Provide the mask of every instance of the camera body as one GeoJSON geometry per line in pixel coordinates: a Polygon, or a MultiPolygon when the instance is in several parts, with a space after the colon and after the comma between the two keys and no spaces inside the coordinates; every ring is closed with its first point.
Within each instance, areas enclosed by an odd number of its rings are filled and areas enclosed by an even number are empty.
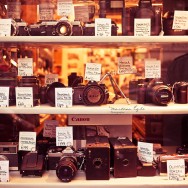
{"type": "MultiPolygon", "coordinates": [[[[95,22],[86,22],[85,24],[84,22],[83,31],[83,35],[86,36],[95,36],[95,22]]],[[[111,21],[111,36],[117,36],[117,32],[118,28],[115,22],[113,21],[111,21]]]]}
{"type": "Polygon", "coordinates": [[[88,85],[78,85],[77,87],[73,87],[73,104],[77,105],[82,104],[90,106],[105,104],[108,102],[109,94],[107,89],[105,85],[106,84],[98,84],[98,83],[94,81],[90,81],[86,84],[88,85]]]}
{"type": "Polygon", "coordinates": [[[86,179],[89,180],[109,180],[110,176],[110,145],[107,137],[99,136],[100,137],[93,136],[91,136],[87,138],[86,143],[86,179]]]}
{"type": "Polygon", "coordinates": [[[19,163],[18,158],[18,143],[16,142],[0,142],[0,155],[4,156],[5,159],[6,157],[8,161],[9,159],[9,169],[12,170],[18,170],[19,166],[18,161],[19,163]]]}
{"type": "Polygon", "coordinates": [[[151,35],[159,35],[159,34],[161,31],[161,8],[157,6],[152,6],[152,4],[151,0],[140,0],[138,6],[134,7],[127,8],[123,7],[122,16],[122,35],[134,35],[134,19],[151,19],[151,35]]]}
{"type": "Polygon", "coordinates": [[[57,20],[49,21],[42,21],[35,24],[29,25],[28,28],[29,35],[34,36],[71,36],[71,35],[75,36],[79,36],[83,35],[83,29],[81,23],[78,21],[71,22],[66,19],[61,19],[63,20],[55,21],[57,20]]]}
{"type": "Polygon", "coordinates": [[[111,149],[111,165],[114,169],[113,170],[113,174],[115,178],[119,178],[136,177],[137,175],[137,147],[127,138],[110,138],[109,141],[110,141],[111,149]]]}
{"type": "Polygon", "coordinates": [[[28,24],[20,19],[17,19],[13,20],[12,18],[11,23],[11,36],[26,36],[30,35],[28,33],[28,26],[27,26],[28,24]]]}

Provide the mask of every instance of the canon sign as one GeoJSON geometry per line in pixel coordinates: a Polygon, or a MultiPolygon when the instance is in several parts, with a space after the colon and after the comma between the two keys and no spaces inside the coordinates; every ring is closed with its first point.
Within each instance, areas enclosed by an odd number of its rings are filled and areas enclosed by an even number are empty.
{"type": "Polygon", "coordinates": [[[72,119],[70,120],[75,121],[80,121],[78,122],[85,121],[90,121],[90,118],[86,118],[82,117],[83,118],[72,117],[72,119]]]}

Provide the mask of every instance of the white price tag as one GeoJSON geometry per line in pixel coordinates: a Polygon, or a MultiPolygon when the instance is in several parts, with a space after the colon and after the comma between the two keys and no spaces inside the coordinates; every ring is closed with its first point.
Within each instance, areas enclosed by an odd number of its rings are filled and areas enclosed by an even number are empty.
{"type": "Polygon", "coordinates": [[[152,59],[145,59],[145,78],[161,78],[161,62],[160,60],[152,59]]]}
{"type": "Polygon", "coordinates": [[[31,87],[16,87],[16,106],[19,107],[33,107],[33,88],[31,87]]]}
{"type": "Polygon", "coordinates": [[[72,98],[73,94],[72,92],[72,88],[55,88],[55,106],[58,107],[72,107],[72,98]]]}
{"type": "Polygon", "coordinates": [[[96,81],[100,81],[101,75],[101,64],[95,63],[86,63],[85,76],[85,80],[96,81]]]}
{"type": "Polygon", "coordinates": [[[147,162],[149,163],[153,162],[153,143],[139,142],[138,143],[137,147],[139,160],[143,162],[147,162]]]}
{"type": "Polygon", "coordinates": [[[11,34],[11,19],[0,19],[0,36],[10,36],[11,34]]]}
{"type": "Polygon", "coordinates": [[[9,87],[0,87],[0,107],[8,107],[9,105],[9,87]]]}
{"type": "Polygon", "coordinates": [[[9,161],[7,160],[3,160],[5,161],[0,161],[0,182],[9,182],[9,161]]]}
{"type": "Polygon", "coordinates": [[[19,150],[26,151],[36,151],[36,132],[19,132],[19,150]]]}
{"type": "Polygon", "coordinates": [[[60,16],[69,16],[71,14],[73,6],[73,4],[72,0],[58,0],[57,3],[57,14],[60,16]]]}
{"type": "Polygon", "coordinates": [[[146,17],[146,19],[142,18],[138,18],[134,19],[134,36],[150,36],[151,34],[151,19],[147,19],[146,17]]]}
{"type": "Polygon", "coordinates": [[[185,163],[184,159],[180,159],[176,160],[167,160],[167,169],[168,179],[171,180],[175,180],[180,181],[185,179],[185,163]]]}
{"type": "Polygon", "coordinates": [[[73,127],[69,127],[71,126],[67,127],[56,127],[56,146],[73,146],[73,127]]]}
{"type": "Polygon", "coordinates": [[[84,5],[82,6],[74,6],[75,20],[78,20],[84,22],[88,22],[89,20],[89,6],[84,5]]]}
{"type": "Polygon", "coordinates": [[[49,85],[55,82],[58,82],[58,74],[49,74],[45,75],[45,84],[48,85],[49,85]]]}
{"type": "Polygon", "coordinates": [[[174,16],[172,29],[177,30],[187,30],[188,28],[188,11],[177,11],[177,9],[174,13],[174,16]]]}
{"type": "Polygon", "coordinates": [[[129,56],[125,57],[119,57],[118,60],[118,74],[127,74],[132,73],[134,72],[133,65],[133,60],[132,56],[129,56]]]}
{"type": "Polygon", "coordinates": [[[96,18],[95,21],[95,36],[106,37],[111,36],[111,19],[107,18],[96,18]]]}
{"type": "Polygon", "coordinates": [[[44,123],[43,133],[43,137],[55,138],[56,136],[56,127],[58,127],[58,121],[56,120],[46,120],[44,123]]]}
{"type": "Polygon", "coordinates": [[[33,76],[33,58],[18,58],[18,76],[33,76]]]}
{"type": "Polygon", "coordinates": [[[39,4],[39,20],[54,20],[54,8],[53,4],[49,2],[50,3],[43,3],[39,4]]]}
{"type": "Polygon", "coordinates": [[[8,0],[7,3],[7,14],[9,18],[18,19],[20,19],[21,13],[21,2],[15,1],[14,3],[12,0],[10,1],[8,0]]]}

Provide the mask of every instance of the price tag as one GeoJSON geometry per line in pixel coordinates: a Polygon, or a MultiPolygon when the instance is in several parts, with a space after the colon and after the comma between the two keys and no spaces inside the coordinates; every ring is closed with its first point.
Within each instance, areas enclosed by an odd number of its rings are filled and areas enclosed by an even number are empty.
{"type": "Polygon", "coordinates": [[[49,74],[45,75],[45,84],[48,85],[49,85],[55,82],[58,82],[58,74],[49,74]]]}
{"type": "Polygon", "coordinates": [[[85,80],[96,81],[100,81],[101,75],[101,64],[93,63],[86,63],[85,76],[85,80]]]}
{"type": "Polygon", "coordinates": [[[56,136],[56,127],[58,127],[58,121],[56,120],[47,120],[44,122],[43,135],[44,137],[55,138],[56,136]]]}
{"type": "Polygon", "coordinates": [[[146,59],[145,62],[145,78],[161,78],[161,62],[160,60],[152,59],[146,59]]]}
{"type": "Polygon", "coordinates": [[[171,180],[175,180],[180,181],[185,179],[185,163],[184,159],[180,159],[176,160],[167,160],[167,169],[168,179],[171,180]]]}
{"type": "Polygon", "coordinates": [[[73,127],[69,127],[71,126],[67,127],[56,127],[56,146],[73,146],[73,127]]]}
{"type": "Polygon", "coordinates": [[[96,18],[95,21],[95,36],[106,37],[111,36],[111,19],[107,18],[96,18]]]}
{"type": "Polygon", "coordinates": [[[57,14],[60,16],[69,16],[71,14],[73,6],[73,4],[72,0],[58,0],[57,3],[57,14]]]}
{"type": "Polygon", "coordinates": [[[11,0],[12,1],[7,1],[7,12],[8,18],[19,19],[20,19],[21,11],[21,2],[16,1],[14,2],[11,0]]]}
{"type": "Polygon", "coordinates": [[[138,147],[137,145],[138,152],[138,156],[140,161],[144,162],[148,162],[149,163],[153,162],[153,143],[139,142],[138,143],[138,147]]]}
{"type": "Polygon", "coordinates": [[[54,8],[52,3],[48,2],[49,3],[43,3],[39,4],[39,20],[54,20],[54,8]]]}
{"type": "Polygon", "coordinates": [[[11,34],[11,19],[0,19],[0,36],[10,36],[11,34]]]}
{"type": "Polygon", "coordinates": [[[26,151],[36,151],[36,132],[19,132],[19,150],[26,151]]]}
{"type": "Polygon", "coordinates": [[[151,34],[151,19],[145,19],[139,18],[141,19],[134,19],[134,36],[150,36],[151,34]]]}
{"type": "Polygon", "coordinates": [[[0,182],[9,182],[9,161],[7,160],[3,160],[5,161],[0,161],[0,182]]]}
{"type": "Polygon", "coordinates": [[[187,30],[188,28],[188,11],[177,11],[177,9],[174,13],[174,16],[172,29],[177,30],[187,30]]]}
{"type": "Polygon", "coordinates": [[[133,60],[132,56],[129,56],[125,57],[119,57],[118,60],[118,74],[125,74],[132,73],[134,72],[133,65],[133,60]]]}
{"type": "Polygon", "coordinates": [[[88,22],[89,20],[89,6],[74,6],[75,20],[78,20],[84,22],[88,22]]]}
{"type": "Polygon", "coordinates": [[[9,105],[9,87],[0,87],[0,107],[8,107],[9,105]]]}
{"type": "Polygon", "coordinates": [[[73,96],[72,92],[72,88],[55,88],[55,106],[58,107],[72,107],[72,96],[73,96]]]}
{"type": "Polygon", "coordinates": [[[16,106],[19,107],[33,107],[33,88],[31,87],[16,87],[16,106]]]}
{"type": "Polygon", "coordinates": [[[18,58],[18,76],[33,76],[33,58],[18,58]]]}

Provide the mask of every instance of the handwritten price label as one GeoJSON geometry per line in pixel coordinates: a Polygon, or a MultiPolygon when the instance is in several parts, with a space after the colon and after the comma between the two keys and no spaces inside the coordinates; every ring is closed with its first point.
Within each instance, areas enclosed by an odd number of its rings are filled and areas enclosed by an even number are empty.
{"type": "Polygon", "coordinates": [[[72,146],[73,144],[73,127],[69,127],[71,126],[67,127],[56,127],[56,146],[72,146]]]}
{"type": "Polygon", "coordinates": [[[150,59],[146,59],[145,62],[145,78],[161,78],[161,62],[160,60],[150,59]]]}
{"type": "Polygon", "coordinates": [[[88,63],[86,64],[85,75],[85,80],[96,81],[100,81],[101,73],[101,64],[93,63],[88,63]]]}
{"type": "Polygon", "coordinates": [[[35,151],[36,149],[36,132],[19,132],[19,150],[26,151],[35,151]]]}

